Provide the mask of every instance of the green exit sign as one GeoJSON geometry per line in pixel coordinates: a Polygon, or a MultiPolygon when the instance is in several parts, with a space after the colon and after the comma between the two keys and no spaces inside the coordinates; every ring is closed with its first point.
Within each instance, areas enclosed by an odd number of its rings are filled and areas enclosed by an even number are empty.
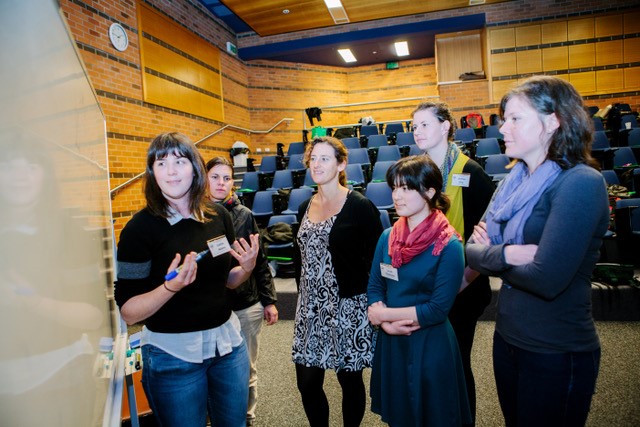
{"type": "Polygon", "coordinates": [[[235,56],[237,56],[238,51],[236,45],[230,42],[227,42],[226,45],[227,48],[227,52],[235,56]]]}
{"type": "Polygon", "coordinates": [[[387,62],[386,65],[386,69],[391,70],[400,68],[399,67],[399,63],[396,61],[392,61],[394,62],[387,62]]]}

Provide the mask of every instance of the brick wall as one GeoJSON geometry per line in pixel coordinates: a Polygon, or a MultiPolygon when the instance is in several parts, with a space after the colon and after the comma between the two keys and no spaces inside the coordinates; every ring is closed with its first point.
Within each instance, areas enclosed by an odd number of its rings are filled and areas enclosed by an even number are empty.
{"type": "MultiPolygon", "coordinates": [[[[262,38],[245,34],[238,37],[223,23],[213,17],[195,0],[145,0],[148,4],[220,50],[225,123],[211,120],[144,102],[137,16],[137,3],[132,0],[109,2],[94,0],[59,0],[105,116],[109,153],[110,185],[113,189],[144,171],[146,150],[153,137],[161,132],[178,130],[198,142],[227,124],[254,130],[267,130],[285,116],[295,119],[290,124],[278,126],[272,133],[254,134],[228,129],[202,141],[199,146],[205,159],[218,155],[227,155],[231,145],[238,140],[248,143],[257,159],[268,150],[275,152],[277,142],[289,143],[302,140],[302,129],[311,127],[303,112],[306,107],[366,103],[359,106],[323,110],[321,126],[356,122],[361,117],[371,115],[378,121],[407,119],[418,101],[388,102],[392,100],[436,96],[450,104],[458,117],[470,111],[480,112],[486,118],[497,110],[497,105],[490,103],[488,81],[480,81],[438,86],[434,58],[401,62],[398,70],[385,70],[384,64],[351,68],[331,67],[270,61],[254,61],[246,63],[226,53],[225,43],[231,41],[242,47],[319,35],[484,12],[489,26],[511,24],[587,14],[614,12],[633,6],[632,1],[612,0],[605,5],[595,1],[517,1],[355,24],[262,38]],[[117,52],[108,40],[108,27],[114,22],[120,22],[127,30],[131,46],[124,52],[117,52]]],[[[145,205],[140,180],[114,193],[112,203],[116,236],[133,213],[145,205]]],[[[588,105],[606,105],[613,102],[628,102],[637,110],[640,100],[640,92],[597,95],[586,100],[588,105]]]]}
{"type": "MultiPolygon", "coordinates": [[[[160,132],[181,131],[197,142],[216,131],[225,124],[186,113],[145,103],[143,93],[136,2],[131,0],[111,2],[84,0],[61,0],[60,4],[97,95],[106,120],[110,175],[110,188],[115,188],[144,171],[146,150],[152,138],[160,132]],[[124,53],[114,49],[108,38],[108,27],[115,22],[119,22],[126,28],[130,44],[124,53]]],[[[240,61],[224,52],[226,41],[235,41],[235,35],[223,24],[215,19],[195,1],[165,1],[155,0],[146,3],[183,25],[186,21],[184,17],[189,16],[187,28],[221,50],[221,69],[226,122],[242,127],[250,125],[247,67],[240,61]]],[[[112,207],[116,237],[132,214],[144,206],[141,181],[139,180],[113,194],[112,207]]],[[[227,155],[231,144],[237,140],[248,141],[244,132],[227,130],[201,142],[199,146],[205,160],[215,155],[227,155]]]]}

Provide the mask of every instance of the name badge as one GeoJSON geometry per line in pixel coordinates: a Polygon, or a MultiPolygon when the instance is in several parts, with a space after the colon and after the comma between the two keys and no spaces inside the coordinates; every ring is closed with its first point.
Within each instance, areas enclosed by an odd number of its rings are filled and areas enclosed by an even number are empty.
{"type": "Polygon", "coordinates": [[[213,257],[229,252],[231,248],[226,236],[222,235],[207,241],[207,244],[211,253],[213,257]]]}
{"type": "Polygon", "coordinates": [[[463,173],[459,174],[453,174],[452,179],[452,185],[454,186],[465,187],[469,187],[470,181],[470,174],[468,173],[463,173]]]}
{"type": "Polygon", "coordinates": [[[392,266],[393,265],[382,263],[380,263],[381,273],[381,275],[385,278],[390,279],[396,281],[398,281],[398,273],[397,269],[392,266]]]}

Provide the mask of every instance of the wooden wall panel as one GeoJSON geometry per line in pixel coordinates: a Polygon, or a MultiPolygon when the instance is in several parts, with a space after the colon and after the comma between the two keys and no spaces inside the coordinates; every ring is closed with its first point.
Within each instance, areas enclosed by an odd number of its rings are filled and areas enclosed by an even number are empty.
{"type": "Polygon", "coordinates": [[[202,39],[178,25],[168,18],[152,9],[146,4],[139,2],[139,12],[141,27],[143,31],[188,54],[208,64],[213,65],[218,69],[220,68],[219,61],[220,54],[218,49],[213,47],[202,39]]]}
{"type": "Polygon", "coordinates": [[[595,18],[595,37],[606,37],[620,35],[623,33],[623,22],[622,15],[609,15],[607,16],[601,16],[595,18]]]}
{"type": "Polygon", "coordinates": [[[221,84],[219,74],[174,52],[148,40],[143,39],[142,42],[144,46],[145,54],[145,66],[207,91],[217,94],[221,94],[221,84]]]}
{"type": "Polygon", "coordinates": [[[595,33],[594,24],[594,18],[586,18],[573,20],[568,21],[568,39],[569,41],[586,39],[593,38],[595,33]]]}
{"type": "Polygon", "coordinates": [[[577,68],[594,67],[596,62],[595,57],[595,44],[583,44],[581,45],[575,45],[569,46],[569,68],[573,69],[577,68]]]}
{"type": "Polygon", "coordinates": [[[518,74],[538,73],[542,71],[542,59],[541,50],[528,50],[524,51],[520,51],[516,52],[517,64],[517,68],[518,74]]]}
{"type": "Polygon", "coordinates": [[[534,26],[518,27],[515,29],[516,37],[516,46],[524,46],[535,45],[540,44],[541,40],[540,29],[540,25],[532,25],[534,26]]]}
{"type": "Polygon", "coordinates": [[[542,63],[543,71],[564,70],[568,69],[568,50],[567,46],[562,46],[558,47],[542,49],[542,63]]]}
{"type": "Polygon", "coordinates": [[[220,73],[201,65],[198,60],[210,66],[216,70],[220,70],[220,53],[218,48],[207,43],[199,37],[183,28],[165,16],[154,10],[144,3],[138,2],[138,24],[142,34],[140,45],[144,101],[218,121],[224,121],[224,107],[222,99],[222,86],[220,73]],[[165,78],[156,76],[145,71],[146,67],[155,70],[169,77],[165,78]],[[174,52],[148,37],[144,33],[165,43],[179,52],[174,52]],[[195,90],[186,86],[192,86],[203,91],[195,90]],[[202,92],[209,92],[214,96],[202,92]]]}
{"type": "Polygon", "coordinates": [[[640,12],[636,11],[637,12],[628,12],[624,14],[623,23],[623,28],[624,34],[629,34],[640,33],[640,12]]]}
{"type": "Polygon", "coordinates": [[[514,79],[515,80],[506,80],[496,81],[492,82],[492,95],[494,103],[499,103],[506,92],[516,85],[517,85],[518,81],[514,79]]]}
{"type": "Polygon", "coordinates": [[[438,78],[438,82],[446,82],[457,81],[462,73],[468,72],[483,71],[482,38],[480,32],[471,32],[458,35],[452,35],[446,34],[436,36],[436,54],[438,78]]]}
{"type": "Polygon", "coordinates": [[[495,54],[491,56],[492,76],[503,76],[517,74],[516,52],[509,52],[507,53],[495,54]]]}
{"type": "Polygon", "coordinates": [[[624,78],[622,69],[614,69],[610,70],[600,70],[596,72],[596,90],[599,92],[615,92],[620,91],[624,89],[624,78]]]}
{"type": "Polygon", "coordinates": [[[506,28],[504,29],[496,29],[490,30],[489,34],[490,40],[490,49],[499,49],[510,48],[515,47],[515,28],[506,28]]]}
{"type": "Polygon", "coordinates": [[[623,62],[627,63],[636,62],[640,62],[640,38],[633,38],[629,39],[623,39],[623,62]]]}
{"type": "Polygon", "coordinates": [[[543,24],[541,26],[541,39],[542,43],[554,43],[563,42],[567,41],[567,21],[561,21],[559,22],[555,22],[543,24]]]}
{"type": "Polygon", "coordinates": [[[596,66],[612,65],[621,63],[623,58],[623,47],[622,40],[614,40],[610,41],[602,42],[595,43],[596,57],[596,66]]]}
{"type": "Polygon", "coordinates": [[[147,95],[145,100],[150,103],[155,104],[182,111],[186,111],[196,115],[216,120],[219,117],[223,114],[223,107],[222,100],[214,98],[186,87],[152,75],[147,74],[145,77],[147,84],[147,95]]]}
{"type": "Polygon", "coordinates": [[[629,68],[623,69],[624,73],[624,85],[626,89],[635,89],[640,88],[640,67],[633,67],[629,68]]]}
{"type": "Polygon", "coordinates": [[[569,75],[569,80],[575,87],[581,95],[585,95],[592,94],[596,91],[596,83],[595,74],[594,70],[589,72],[575,73],[569,75]]]}

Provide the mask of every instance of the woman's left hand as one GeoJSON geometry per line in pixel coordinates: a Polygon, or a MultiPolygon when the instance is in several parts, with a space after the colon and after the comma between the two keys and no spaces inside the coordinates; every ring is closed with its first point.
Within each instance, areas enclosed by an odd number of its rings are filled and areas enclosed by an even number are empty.
{"type": "Polygon", "coordinates": [[[249,244],[243,237],[235,241],[231,250],[231,254],[238,262],[241,268],[247,272],[251,272],[254,268],[256,264],[256,260],[259,249],[259,236],[257,233],[249,235],[249,244]]]}
{"type": "Polygon", "coordinates": [[[487,246],[491,246],[491,241],[488,235],[487,231],[486,222],[480,222],[474,226],[474,230],[470,239],[474,243],[481,244],[487,246]]]}

